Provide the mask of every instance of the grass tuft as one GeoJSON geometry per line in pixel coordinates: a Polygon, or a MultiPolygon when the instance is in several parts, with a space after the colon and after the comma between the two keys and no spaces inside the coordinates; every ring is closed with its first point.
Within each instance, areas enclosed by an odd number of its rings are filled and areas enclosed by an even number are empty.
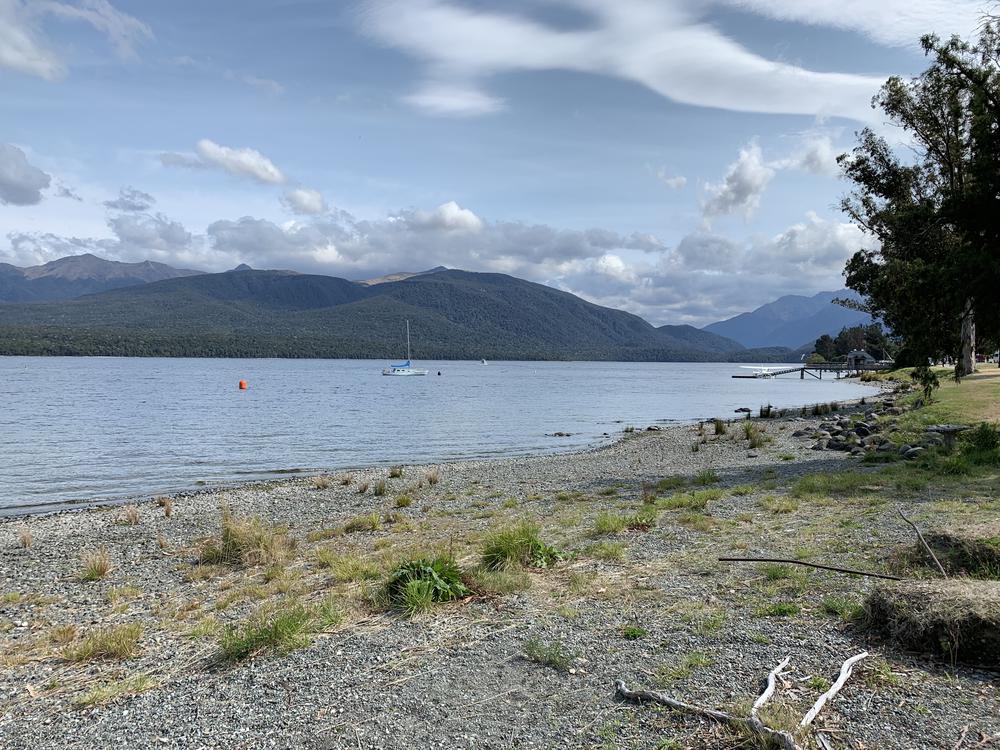
{"type": "Polygon", "coordinates": [[[575,653],[559,641],[545,642],[536,638],[529,638],[524,645],[524,655],[529,660],[550,667],[559,671],[569,671],[576,657],[575,653]]]}
{"type": "Polygon", "coordinates": [[[119,680],[104,683],[92,688],[72,699],[73,706],[79,709],[84,709],[107,704],[127,695],[134,695],[149,690],[156,685],[155,678],[142,672],[119,680]]]}
{"type": "Polygon", "coordinates": [[[696,474],[692,481],[696,484],[704,486],[717,483],[721,480],[719,476],[713,469],[704,469],[696,474]]]}
{"type": "Polygon", "coordinates": [[[383,480],[376,481],[372,490],[374,496],[381,496],[385,495],[386,489],[386,482],[383,480]]]}
{"type": "Polygon", "coordinates": [[[129,505],[124,507],[124,515],[123,524],[133,526],[139,525],[140,521],[140,514],[137,506],[133,505],[129,505]]]}
{"type": "Polygon", "coordinates": [[[261,609],[242,623],[230,625],[221,633],[220,644],[223,658],[229,661],[238,661],[266,652],[283,654],[310,644],[310,635],[338,623],[341,617],[339,610],[333,600],[328,600],[318,605],[307,605],[293,598],[261,609]]]}
{"type": "Polygon", "coordinates": [[[426,471],[424,475],[424,479],[429,485],[433,486],[438,484],[440,480],[440,473],[438,469],[431,469],[426,471]]]}
{"type": "Polygon", "coordinates": [[[322,475],[312,477],[310,481],[313,489],[318,490],[324,490],[329,489],[333,484],[333,480],[328,476],[322,475]]]}
{"type": "Polygon", "coordinates": [[[32,547],[34,540],[33,534],[29,528],[25,526],[19,529],[18,536],[19,546],[24,549],[28,549],[32,547]]]}
{"type": "Polygon", "coordinates": [[[498,528],[488,534],[484,543],[481,558],[483,566],[489,570],[498,570],[519,565],[527,567],[546,568],[562,558],[558,550],[542,541],[539,535],[540,529],[537,525],[529,521],[523,521],[514,525],[498,528]]]}
{"type": "Polygon", "coordinates": [[[379,531],[382,527],[382,519],[378,512],[371,513],[357,516],[349,520],[344,526],[345,533],[364,532],[372,532],[379,531]]]}
{"type": "Polygon", "coordinates": [[[80,576],[82,581],[90,582],[104,579],[109,574],[112,569],[112,563],[106,548],[102,547],[97,550],[86,554],[83,559],[83,567],[80,576]]]}
{"type": "Polygon", "coordinates": [[[199,564],[255,565],[281,565],[289,559],[296,543],[288,534],[287,528],[270,524],[257,517],[236,517],[227,508],[222,511],[220,535],[218,539],[209,539],[202,542],[199,552],[198,560],[199,564]]]}
{"type": "Polygon", "coordinates": [[[386,584],[386,594],[390,606],[411,615],[429,610],[435,603],[452,601],[468,595],[469,590],[463,581],[461,572],[454,558],[448,555],[443,555],[430,559],[421,559],[405,562],[396,567],[390,574],[386,584]]]}
{"type": "Polygon", "coordinates": [[[115,660],[123,660],[134,656],[138,650],[138,645],[143,633],[143,626],[138,623],[132,623],[100,629],[86,636],[83,641],[77,644],[67,646],[63,652],[64,658],[72,662],[86,662],[98,659],[115,660]]]}
{"type": "Polygon", "coordinates": [[[395,465],[390,467],[388,476],[391,478],[401,478],[403,475],[403,466],[399,465],[395,465]]]}

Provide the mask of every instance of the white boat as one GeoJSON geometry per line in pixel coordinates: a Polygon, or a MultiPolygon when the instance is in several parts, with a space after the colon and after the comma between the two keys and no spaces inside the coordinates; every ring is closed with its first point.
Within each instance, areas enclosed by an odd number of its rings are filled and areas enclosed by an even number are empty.
{"type": "Polygon", "coordinates": [[[484,359],[482,359],[481,362],[482,365],[486,365],[488,364],[486,360],[484,359]]]}
{"type": "Polygon", "coordinates": [[[429,371],[425,369],[413,368],[411,364],[409,320],[406,320],[406,333],[407,359],[404,363],[392,364],[381,371],[384,376],[426,376],[429,371]]]}

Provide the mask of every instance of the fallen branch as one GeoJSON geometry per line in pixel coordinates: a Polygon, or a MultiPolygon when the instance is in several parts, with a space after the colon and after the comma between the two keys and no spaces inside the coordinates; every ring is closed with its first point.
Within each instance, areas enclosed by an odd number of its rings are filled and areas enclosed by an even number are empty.
{"type": "Polygon", "coordinates": [[[752,706],[750,713],[751,718],[756,718],[759,710],[773,694],[776,687],[776,682],[777,678],[790,661],[790,656],[786,656],[769,674],[767,680],[767,685],[765,689],[752,706]]]}
{"type": "Polygon", "coordinates": [[[864,651],[846,660],[843,664],[838,678],[831,688],[819,697],[813,706],[800,722],[800,727],[805,727],[809,726],[821,710],[828,700],[835,696],[841,689],[850,677],[855,664],[868,656],[868,652],[864,651]]]}
{"type": "Polygon", "coordinates": [[[938,569],[944,578],[949,577],[939,560],[931,548],[925,540],[920,530],[917,525],[903,514],[902,510],[898,508],[897,511],[901,518],[914,529],[920,542],[925,550],[933,560],[938,569]]]}
{"type": "Polygon", "coordinates": [[[899,577],[890,575],[831,566],[799,560],[779,558],[755,558],[733,557],[720,557],[718,561],[725,562],[781,563],[801,565],[808,567],[842,573],[892,580],[904,580],[899,577]]]}
{"type": "Polygon", "coordinates": [[[748,718],[738,717],[725,712],[696,706],[673,699],[663,694],[645,690],[629,690],[622,680],[615,683],[617,695],[623,699],[638,702],[649,702],[665,705],[675,710],[709,719],[749,733],[770,742],[772,746],[784,750],[803,750],[787,732],[771,729],[754,716],[748,718]]]}

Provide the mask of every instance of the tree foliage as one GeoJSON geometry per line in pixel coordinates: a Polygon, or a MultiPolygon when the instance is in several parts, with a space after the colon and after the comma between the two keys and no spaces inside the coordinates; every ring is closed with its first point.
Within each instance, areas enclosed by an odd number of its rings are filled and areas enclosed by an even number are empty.
{"type": "Polygon", "coordinates": [[[953,38],[945,43],[933,36],[923,37],[922,46],[932,62],[920,76],[907,82],[897,77],[889,79],[872,102],[910,139],[914,158],[906,160],[882,137],[870,129],[862,130],[854,152],[840,157],[841,168],[856,188],[841,204],[845,212],[880,243],[877,249],[860,250],[848,261],[846,272],[848,285],[863,295],[869,309],[905,340],[907,349],[917,361],[960,355],[964,336],[968,341],[974,319],[982,332],[994,338],[998,326],[997,283],[1000,278],[997,251],[1000,228],[1000,77],[1000,37],[996,24],[987,24],[974,44],[953,38]]]}

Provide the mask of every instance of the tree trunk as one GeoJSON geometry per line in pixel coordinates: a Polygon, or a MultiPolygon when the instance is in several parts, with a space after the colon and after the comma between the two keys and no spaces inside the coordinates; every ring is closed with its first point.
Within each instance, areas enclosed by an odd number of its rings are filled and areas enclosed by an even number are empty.
{"type": "Polygon", "coordinates": [[[972,300],[968,298],[961,323],[961,349],[960,374],[964,376],[972,374],[975,370],[976,361],[975,354],[975,325],[974,312],[972,300]]]}

